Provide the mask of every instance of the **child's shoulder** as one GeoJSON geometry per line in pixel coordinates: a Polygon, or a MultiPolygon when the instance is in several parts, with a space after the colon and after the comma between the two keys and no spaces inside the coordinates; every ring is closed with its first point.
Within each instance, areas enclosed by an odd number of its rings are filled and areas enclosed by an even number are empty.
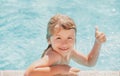
{"type": "Polygon", "coordinates": [[[60,55],[55,51],[50,48],[50,50],[49,48],[45,54],[46,55],[56,57],[60,57],[60,55]]]}
{"type": "Polygon", "coordinates": [[[44,56],[46,56],[51,60],[57,61],[61,59],[61,57],[58,53],[51,49],[48,49],[44,56]]]}
{"type": "Polygon", "coordinates": [[[40,64],[39,66],[51,66],[57,63],[60,59],[60,57],[56,54],[58,53],[56,53],[50,49],[48,49],[45,53],[44,55],[40,60],[36,61],[35,65],[36,63],[37,65],[40,64]]]}

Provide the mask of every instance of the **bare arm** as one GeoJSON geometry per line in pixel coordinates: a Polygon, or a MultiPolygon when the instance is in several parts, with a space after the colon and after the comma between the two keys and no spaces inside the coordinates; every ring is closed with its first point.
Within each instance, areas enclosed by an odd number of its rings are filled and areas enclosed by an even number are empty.
{"type": "Polygon", "coordinates": [[[73,74],[75,74],[79,72],[79,70],[75,68],[70,67],[69,65],[52,65],[55,64],[57,60],[58,60],[60,59],[56,56],[58,55],[54,55],[52,52],[51,56],[49,53],[49,55],[45,55],[41,60],[39,60],[31,65],[26,71],[24,76],[53,76],[59,74],[70,74],[73,76],[75,75],[72,75],[73,74]]]}
{"type": "Polygon", "coordinates": [[[74,50],[72,54],[72,58],[77,62],[80,64],[82,64],[88,66],[92,66],[96,64],[99,54],[102,43],[106,41],[106,37],[105,37],[104,33],[98,31],[98,28],[96,28],[95,36],[96,38],[94,45],[91,51],[88,55],[89,56],[82,55],[84,54],[78,53],[78,52],[74,50]]]}
{"type": "Polygon", "coordinates": [[[91,51],[88,56],[88,61],[89,65],[91,65],[92,66],[96,64],[99,54],[102,43],[104,43],[106,40],[105,34],[99,31],[98,28],[99,27],[96,27],[95,34],[96,39],[92,50],[91,51]]]}
{"type": "Polygon", "coordinates": [[[51,67],[38,67],[38,68],[34,68],[31,71],[29,71],[28,75],[25,76],[48,76],[49,75],[49,76],[54,76],[59,74],[63,74],[63,75],[66,74],[67,75],[67,74],[75,75],[75,74],[73,74],[73,73],[76,73],[80,71],[72,68],[73,68],[67,65],[56,65],[56,66],[51,66],[51,67]],[[74,71],[71,70],[74,70],[74,71]],[[72,72],[73,72],[73,73],[72,72]]]}
{"type": "Polygon", "coordinates": [[[87,59],[89,67],[90,66],[92,66],[96,64],[99,54],[101,46],[101,44],[96,41],[95,42],[93,48],[89,54],[88,55],[88,59],[87,59]]]}

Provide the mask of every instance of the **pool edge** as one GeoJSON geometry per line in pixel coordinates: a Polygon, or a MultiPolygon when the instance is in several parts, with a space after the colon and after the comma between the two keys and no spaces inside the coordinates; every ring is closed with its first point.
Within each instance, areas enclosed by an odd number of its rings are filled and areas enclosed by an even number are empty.
{"type": "MultiPolygon", "coordinates": [[[[77,76],[120,76],[120,71],[83,71],[79,72],[79,75],[77,76]]],[[[24,76],[24,72],[26,71],[22,70],[0,70],[0,76],[24,76]]]]}

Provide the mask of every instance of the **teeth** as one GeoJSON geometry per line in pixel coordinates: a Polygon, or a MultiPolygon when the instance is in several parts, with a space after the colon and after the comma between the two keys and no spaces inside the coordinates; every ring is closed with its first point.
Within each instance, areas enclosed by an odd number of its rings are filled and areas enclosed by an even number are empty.
{"type": "Polygon", "coordinates": [[[67,48],[59,48],[62,50],[67,50],[67,48]]]}

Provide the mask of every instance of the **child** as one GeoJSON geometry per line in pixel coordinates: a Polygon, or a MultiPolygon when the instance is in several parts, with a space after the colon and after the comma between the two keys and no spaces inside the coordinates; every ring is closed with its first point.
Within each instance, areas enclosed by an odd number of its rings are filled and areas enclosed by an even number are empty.
{"type": "Polygon", "coordinates": [[[105,37],[104,33],[100,32],[99,31],[97,27],[96,26],[95,37],[96,37],[94,45],[91,51],[88,55],[89,56],[85,56],[74,49],[74,45],[76,40],[76,26],[72,19],[65,15],[60,14],[56,14],[58,15],[53,16],[50,20],[48,24],[47,33],[48,47],[44,52],[41,59],[32,64],[26,71],[25,76],[77,76],[79,69],[75,68],[72,67],[68,65],[68,64],[70,60],[71,59],[75,60],[78,63],[87,66],[91,66],[95,65],[96,62],[99,54],[102,43],[104,43],[106,41],[106,37],[105,37]]]}

